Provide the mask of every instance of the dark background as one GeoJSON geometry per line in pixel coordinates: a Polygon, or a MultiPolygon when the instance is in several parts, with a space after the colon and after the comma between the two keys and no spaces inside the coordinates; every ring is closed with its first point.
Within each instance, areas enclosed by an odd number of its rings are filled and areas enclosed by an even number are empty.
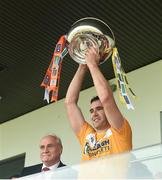
{"type": "MultiPolygon", "coordinates": [[[[39,0],[4,0],[0,2],[0,94],[1,98],[0,103],[0,123],[4,123],[17,117],[34,110],[47,105],[46,101],[43,101],[44,89],[40,87],[40,85],[51,60],[54,48],[60,36],[67,33],[73,23],[81,18],[87,17],[89,16],[98,18],[104,21],[110,26],[114,33],[116,38],[116,43],[125,71],[129,72],[147,65],[159,60],[162,58],[162,0],[156,0],[151,1],[145,0],[112,0],[39,0]]],[[[60,99],[64,98],[69,84],[77,68],[78,64],[74,62],[68,55],[64,58],[60,85],[59,98],[60,99]]],[[[110,58],[107,62],[100,66],[107,80],[114,77],[112,66],[110,58]]],[[[93,85],[90,75],[88,75],[84,84],[83,89],[89,88],[93,85]]]]}

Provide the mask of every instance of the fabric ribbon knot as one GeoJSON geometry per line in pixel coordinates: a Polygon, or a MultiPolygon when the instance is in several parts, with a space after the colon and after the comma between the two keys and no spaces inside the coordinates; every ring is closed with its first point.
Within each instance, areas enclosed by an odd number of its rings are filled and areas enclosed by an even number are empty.
{"type": "Polygon", "coordinates": [[[44,167],[42,170],[43,172],[48,171],[51,169],[47,167],[44,167]]]}

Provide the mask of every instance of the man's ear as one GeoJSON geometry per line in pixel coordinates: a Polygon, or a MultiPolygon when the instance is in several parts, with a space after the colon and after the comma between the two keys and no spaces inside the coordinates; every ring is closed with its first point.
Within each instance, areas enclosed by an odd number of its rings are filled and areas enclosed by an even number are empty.
{"type": "Polygon", "coordinates": [[[60,151],[60,156],[62,154],[63,150],[63,149],[60,145],[59,149],[60,151]]]}

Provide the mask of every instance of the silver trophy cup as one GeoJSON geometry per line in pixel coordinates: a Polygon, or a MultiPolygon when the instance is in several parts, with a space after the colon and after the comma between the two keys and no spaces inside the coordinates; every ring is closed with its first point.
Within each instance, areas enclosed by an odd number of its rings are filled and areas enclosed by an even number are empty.
{"type": "Polygon", "coordinates": [[[113,48],[115,45],[115,38],[114,34],[111,29],[106,23],[99,19],[91,17],[87,17],[79,20],[74,23],[69,31],[67,35],[67,40],[69,44],[68,48],[69,54],[70,55],[72,59],[81,64],[86,64],[85,59],[85,54],[88,48],[92,46],[97,46],[100,56],[100,64],[104,62],[111,56],[113,48]]]}

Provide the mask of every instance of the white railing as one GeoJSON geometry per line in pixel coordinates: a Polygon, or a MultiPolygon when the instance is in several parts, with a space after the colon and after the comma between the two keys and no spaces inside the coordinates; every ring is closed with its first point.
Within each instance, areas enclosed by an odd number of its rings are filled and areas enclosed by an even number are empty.
{"type": "Polygon", "coordinates": [[[160,144],[156,145],[136,150],[135,150],[130,153],[125,153],[116,155],[112,155],[107,157],[99,158],[95,160],[87,161],[70,167],[66,166],[58,169],[59,170],[53,171],[43,172],[36,174],[20,178],[21,179],[28,180],[26,179],[32,180],[39,179],[44,180],[53,179],[51,180],[58,179],[67,179],[65,180],[72,179],[93,179],[95,180],[100,179],[98,180],[105,179],[144,179],[142,178],[151,179],[162,179],[162,145],[160,144]]]}

